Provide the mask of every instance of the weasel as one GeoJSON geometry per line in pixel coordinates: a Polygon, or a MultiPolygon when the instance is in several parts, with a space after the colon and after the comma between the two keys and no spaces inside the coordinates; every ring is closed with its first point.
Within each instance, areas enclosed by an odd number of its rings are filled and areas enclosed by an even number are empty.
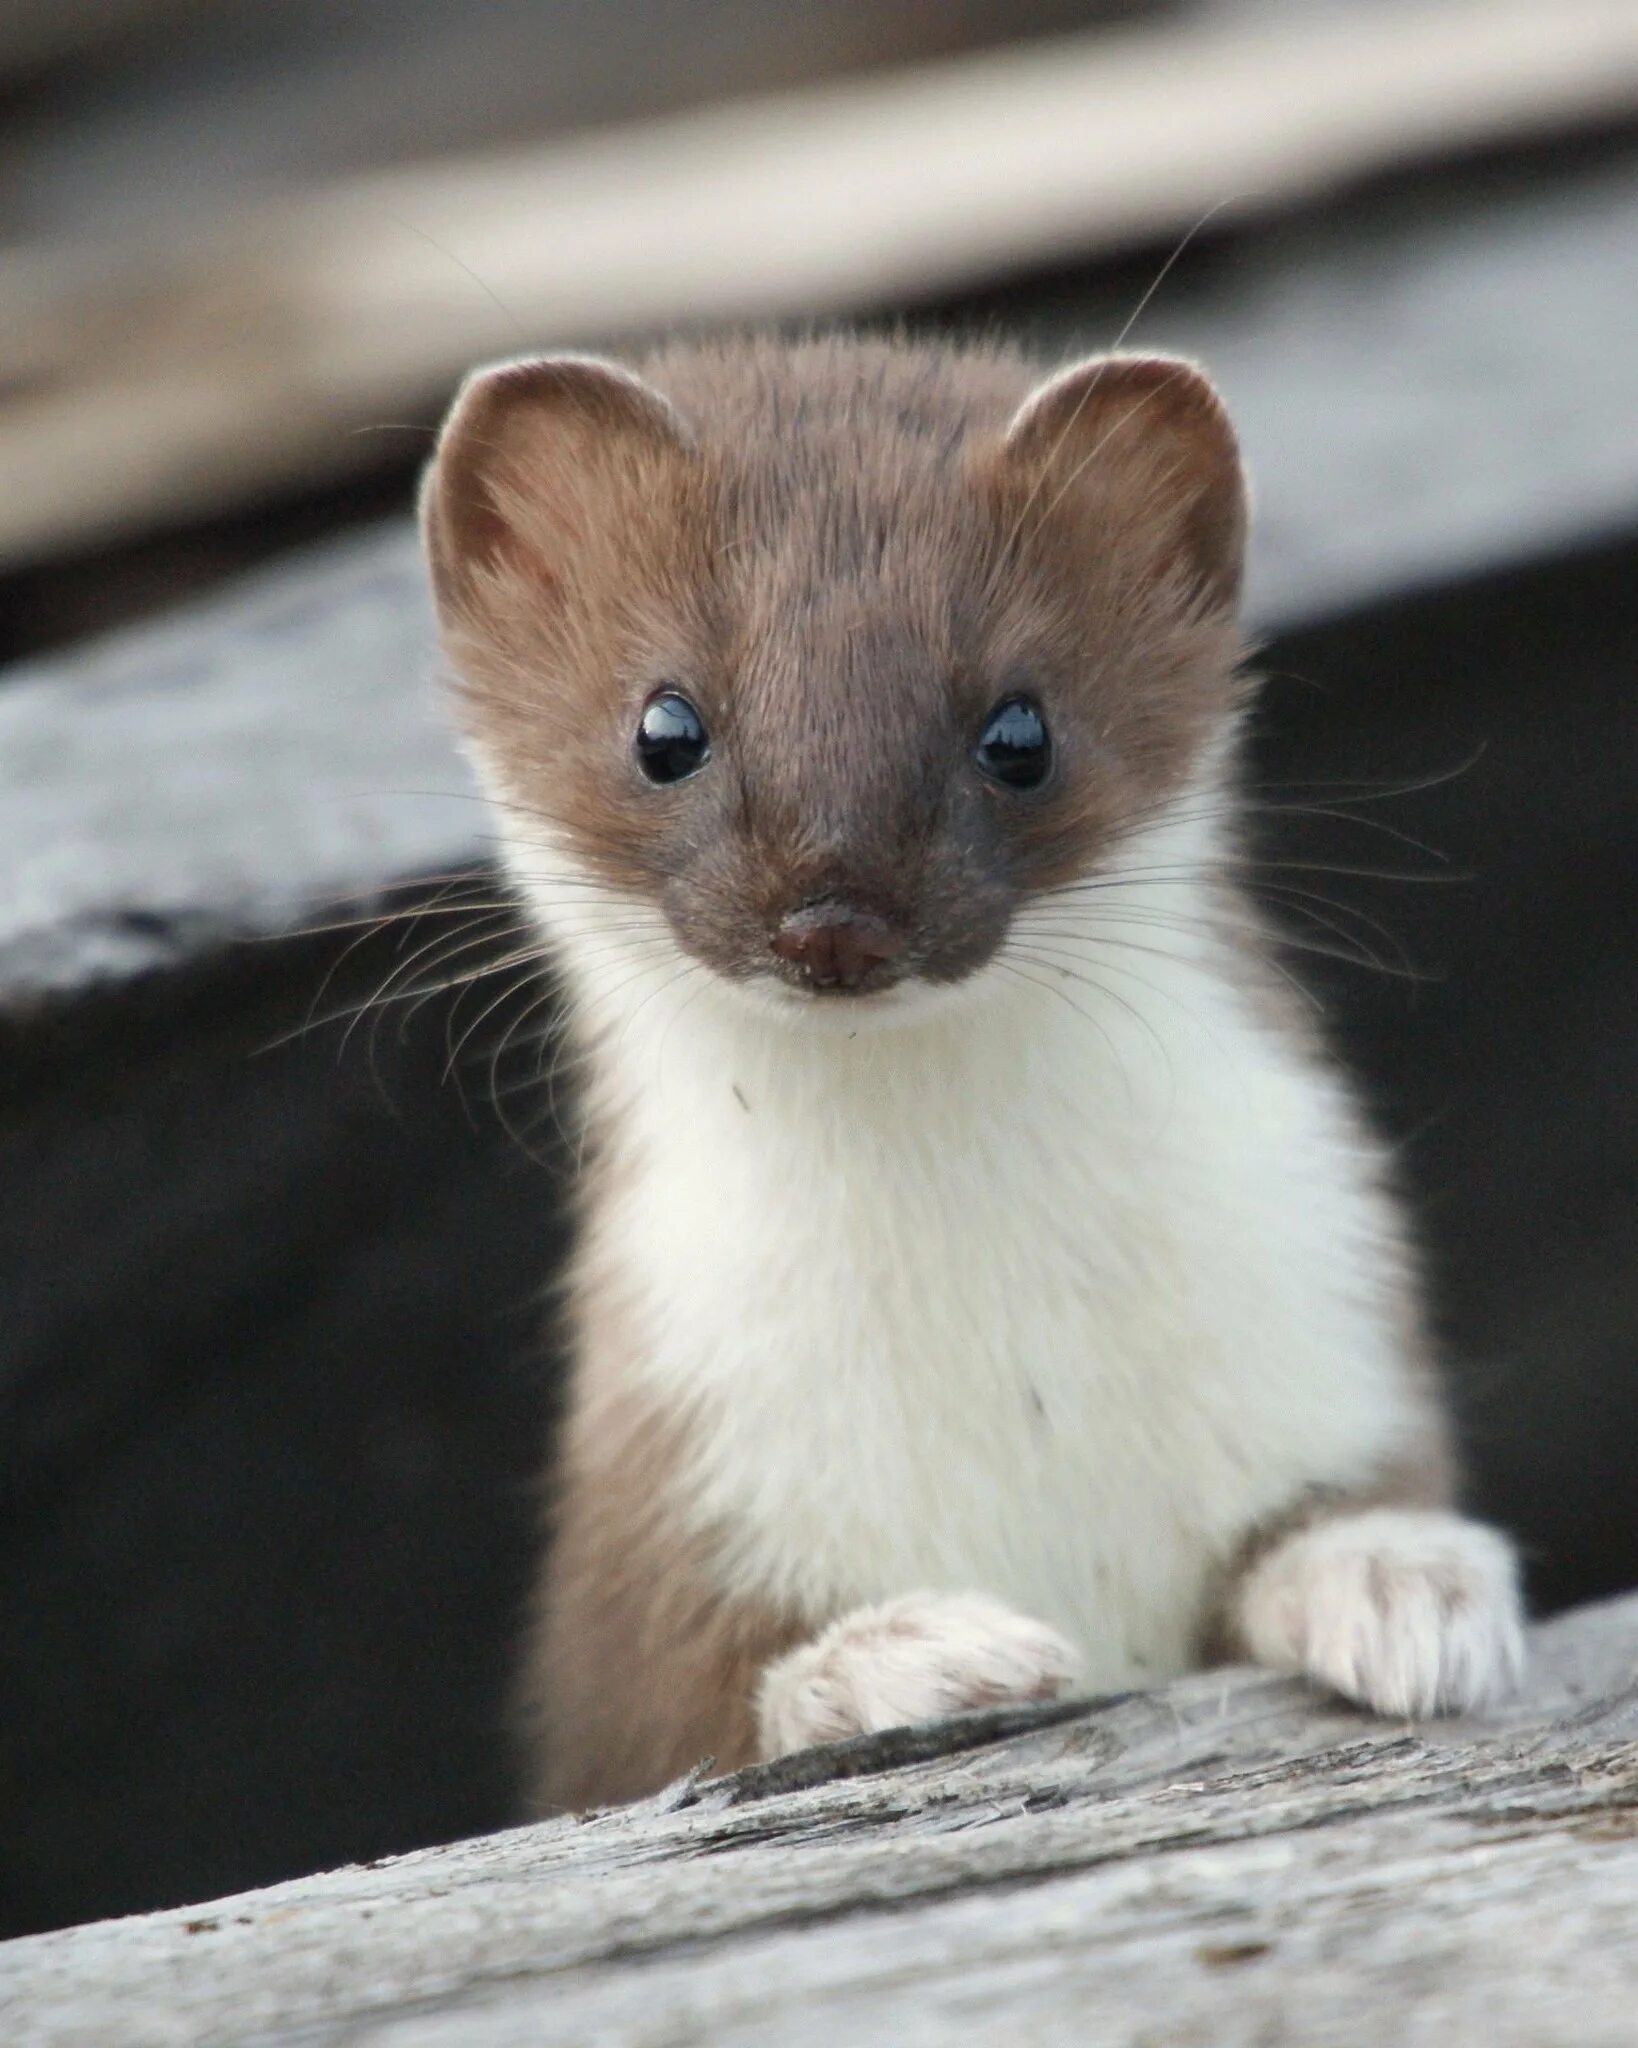
{"type": "Polygon", "coordinates": [[[1110,355],[1043,376],[1013,353],[834,338],[669,346],[634,370],[576,355],[501,364],[472,375],[449,413],[421,497],[431,584],[468,743],[501,820],[510,869],[557,960],[585,1070],[583,1214],[568,1294],[572,1387],[523,1691],[540,1805],[550,1811],[644,1794],[707,1758],[719,1772],[809,1744],[980,1705],[1150,1684],[1217,1658],[1248,1657],[1393,1716],[1468,1709],[1511,1685],[1523,1655],[1516,1561],[1505,1537],[1454,1512],[1452,1457],[1404,1225],[1346,1085],[1291,1003],[1239,874],[1235,739],[1248,696],[1237,616],[1248,502],[1234,431],[1207,377],[1181,359],[1110,355]]]}

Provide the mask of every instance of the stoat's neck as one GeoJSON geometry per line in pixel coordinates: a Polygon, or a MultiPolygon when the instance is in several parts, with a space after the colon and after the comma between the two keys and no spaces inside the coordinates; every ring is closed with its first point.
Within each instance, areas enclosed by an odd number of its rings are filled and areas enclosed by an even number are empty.
{"type": "Polygon", "coordinates": [[[853,1174],[867,1157],[926,1169],[990,1144],[1038,1143],[1047,1150],[1066,1125],[1154,1131],[1207,1075],[1217,1055],[1212,1014],[1226,997],[1200,943],[1150,946],[1137,954],[1055,942],[1038,952],[1023,943],[954,991],[910,991],[902,1017],[861,1008],[853,1022],[843,1001],[776,1010],[773,998],[733,987],[676,956],[650,951],[646,967],[570,941],[565,958],[587,1056],[589,1114],[610,1138],[647,1136],[670,1147],[679,1128],[694,1131],[701,1146],[737,1148],[779,1144],[800,1174],[825,1161],[853,1174]]]}

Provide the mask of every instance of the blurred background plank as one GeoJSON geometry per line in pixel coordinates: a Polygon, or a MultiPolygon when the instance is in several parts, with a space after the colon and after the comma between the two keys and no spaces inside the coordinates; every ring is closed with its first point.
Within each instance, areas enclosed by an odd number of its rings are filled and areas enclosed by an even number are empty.
{"type": "Polygon", "coordinates": [[[0,64],[28,65],[35,90],[0,133],[0,188],[7,191],[6,234],[38,240],[199,218],[271,193],[380,166],[586,129],[1113,20],[1170,13],[1185,0],[807,0],[800,7],[771,7],[762,0],[348,0],[279,0],[10,0],[0,30],[0,64]]]}
{"type": "MultiPolygon", "coordinates": [[[[110,48],[123,51],[144,30],[173,25],[190,13],[197,13],[209,0],[71,0],[9,0],[0,21],[0,81],[31,77],[69,61],[107,54],[110,48]]],[[[8,151],[0,147],[0,164],[8,151]]]]}
{"type": "Polygon", "coordinates": [[[364,465],[359,429],[430,413],[462,367],[482,356],[672,324],[842,312],[928,295],[1023,266],[1189,230],[1225,205],[1264,211],[1393,164],[1631,110],[1638,98],[1638,11],[1626,0],[1563,0],[1550,11],[1514,0],[1446,0],[1360,16],[1319,12],[1043,44],[823,91],[742,103],[507,156],[412,166],[318,189],[172,242],[139,236],[115,249],[12,246],[0,259],[0,561],[16,561],[364,465]]]}

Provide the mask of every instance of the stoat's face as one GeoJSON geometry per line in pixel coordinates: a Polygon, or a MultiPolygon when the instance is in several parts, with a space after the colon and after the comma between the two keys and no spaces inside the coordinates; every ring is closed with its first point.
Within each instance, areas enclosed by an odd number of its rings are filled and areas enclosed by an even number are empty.
{"type": "Polygon", "coordinates": [[[898,987],[960,983],[996,956],[1022,906],[1094,873],[1123,838],[1180,794],[1233,713],[1244,495],[1233,439],[1215,395],[1195,370],[1165,359],[1105,359],[1076,367],[1034,391],[1011,359],[838,343],[679,351],[655,365],[653,386],[611,366],[572,357],[500,367],[470,380],[447,424],[422,502],[434,585],[473,745],[509,817],[515,858],[566,944],[661,926],[679,951],[747,990],[856,1009],[898,987]]]}

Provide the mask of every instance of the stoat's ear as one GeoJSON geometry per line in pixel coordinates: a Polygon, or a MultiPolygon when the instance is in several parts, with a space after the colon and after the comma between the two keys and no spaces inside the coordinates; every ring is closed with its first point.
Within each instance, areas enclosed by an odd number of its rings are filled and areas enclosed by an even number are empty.
{"type": "Polygon", "coordinates": [[[689,459],[688,433],[670,403],[635,374],[598,358],[564,355],[498,364],[472,373],[463,384],[446,419],[420,493],[421,523],[435,596],[446,619],[479,610],[496,574],[524,572],[544,597],[572,578],[578,560],[616,535],[624,517],[645,500],[651,509],[661,477],[689,459]]]}
{"type": "Polygon", "coordinates": [[[1058,510],[1084,514],[1089,531],[1136,542],[1158,569],[1179,571],[1194,593],[1213,609],[1235,606],[1242,576],[1248,509],[1246,485],[1235,436],[1217,392],[1199,368],[1181,359],[1162,356],[1110,355],[1074,364],[1041,384],[1022,404],[1006,432],[1006,457],[1029,473],[1030,517],[1045,519],[1058,510]]]}

